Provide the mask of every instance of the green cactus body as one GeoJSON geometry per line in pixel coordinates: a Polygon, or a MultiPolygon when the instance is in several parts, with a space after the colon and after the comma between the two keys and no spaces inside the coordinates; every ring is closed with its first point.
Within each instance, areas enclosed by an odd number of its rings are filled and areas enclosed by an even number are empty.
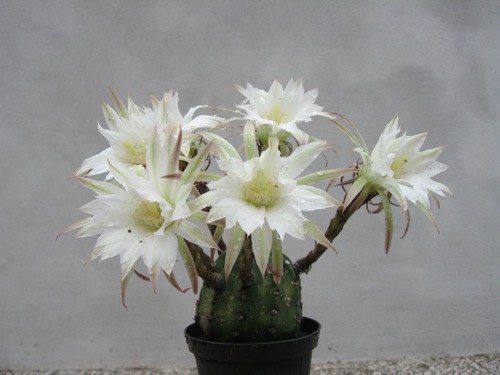
{"type": "MultiPolygon", "coordinates": [[[[284,340],[296,337],[299,333],[300,325],[302,318],[302,311],[300,277],[296,272],[290,259],[285,256],[283,274],[279,285],[275,284],[272,274],[268,273],[263,278],[255,262],[252,267],[252,271],[254,282],[250,285],[245,285],[238,275],[238,270],[240,259],[238,259],[230,275],[227,279],[223,290],[217,291],[204,284],[197,305],[195,320],[207,337],[214,341],[225,342],[264,342],[284,340]]],[[[215,263],[219,270],[223,270],[225,254],[221,254],[215,263]]]]}

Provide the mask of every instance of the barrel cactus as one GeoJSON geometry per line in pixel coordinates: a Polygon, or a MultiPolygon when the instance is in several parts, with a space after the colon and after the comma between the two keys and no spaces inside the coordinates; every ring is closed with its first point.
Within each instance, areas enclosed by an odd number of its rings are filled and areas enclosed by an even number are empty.
{"type": "MultiPolygon", "coordinates": [[[[245,282],[237,271],[240,265],[241,255],[236,262],[234,270],[226,280],[223,289],[217,290],[205,283],[201,290],[199,299],[197,304],[195,320],[207,336],[216,341],[225,342],[263,342],[274,341],[292,338],[298,335],[302,318],[302,311],[300,278],[289,258],[285,256],[283,264],[283,273],[280,283],[276,284],[271,273],[267,272],[263,278],[260,271],[254,261],[251,271],[253,282],[245,282]]],[[[218,268],[224,276],[223,266],[225,259],[225,252],[215,261],[218,268]]]]}

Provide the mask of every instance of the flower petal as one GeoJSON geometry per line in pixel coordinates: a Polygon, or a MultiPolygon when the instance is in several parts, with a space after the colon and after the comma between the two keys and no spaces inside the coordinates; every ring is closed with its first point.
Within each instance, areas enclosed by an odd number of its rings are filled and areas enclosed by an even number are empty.
{"type": "Polygon", "coordinates": [[[235,263],[240,253],[243,242],[245,239],[245,233],[239,225],[236,225],[233,229],[230,235],[226,252],[225,263],[224,270],[226,279],[228,278],[235,263]]]}
{"type": "Polygon", "coordinates": [[[261,271],[262,277],[265,277],[269,260],[269,256],[271,251],[272,239],[272,231],[267,224],[258,228],[251,233],[252,245],[252,249],[254,253],[256,263],[261,271]]]}
{"type": "Polygon", "coordinates": [[[184,220],[179,223],[177,228],[175,229],[175,233],[188,241],[196,244],[203,247],[212,248],[218,249],[218,245],[214,242],[211,236],[196,225],[186,220],[184,220]]]}
{"type": "Polygon", "coordinates": [[[299,147],[287,158],[285,170],[281,173],[281,177],[293,179],[303,172],[317,157],[324,149],[326,145],[326,141],[315,141],[299,147]]]}
{"type": "Polygon", "coordinates": [[[282,242],[275,231],[273,231],[272,236],[271,255],[272,263],[273,279],[276,285],[280,285],[283,274],[284,264],[283,266],[284,259],[282,249],[282,242]]]}
{"type": "Polygon", "coordinates": [[[318,243],[337,252],[333,246],[333,244],[325,237],[323,233],[317,226],[314,222],[310,221],[306,221],[304,224],[304,229],[308,236],[318,243]]]}
{"type": "Polygon", "coordinates": [[[177,236],[178,244],[178,249],[189,277],[191,284],[193,293],[197,295],[198,289],[198,275],[194,261],[187,245],[185,241],[182,237],[177,236]]]}

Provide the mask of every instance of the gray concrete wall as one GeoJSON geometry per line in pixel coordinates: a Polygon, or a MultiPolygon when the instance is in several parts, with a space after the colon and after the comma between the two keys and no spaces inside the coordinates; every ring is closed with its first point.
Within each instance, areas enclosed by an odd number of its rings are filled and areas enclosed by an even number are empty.
{"type": "MultiPolygon", "coordinates": [[[[0,368],[190,367],[195,363],[184,343],[183,328],[191,322],[196,295],[182,295],[162,282],[156,296],[142,280],[132,280],[128,293],[128,312],[120,304],[120,273],[117,259],[84,265],[95,239],[75,240],[72,234],[54,240],[64,227],[82,217],[75,209],[90,200],[92,195],[69,178],[83,160],[107,146],[95,128],[97,121],[102,122],[101,101],[112,101],[107,87],[142,104],[170,89],[179,90],[182,110],[201,103],[231,106],[242,100],[232,85],[250,83],[265,88],[275,79],[303,78],[306,89],[319,88],[318,103],[353,119],[372,146],[386,123],[399,111],[403,129],[412,134],[430,130],[427,147],[447,145],[441,160],[452,167],[438,178],[452,189],[456,197],[441,201],[441,210],[434,210],[442,231],[440,235],[416,208],[412,212],[412,225],[406,239],[396,238],[390,255],[383,255],[383,216],[357,215],[335,244],[340,254],[329,253],[303,280],[305,313],[323,323],[320,346],[314,353],[314,361],[393,358],[488,353],[500,350],[500,331],[498,209],[499,111],[500,5],[499,1],[206,1],[0,1],[0,174],[0,368]]],[[[317,135],[326,137],[338,147],[337,167],[355,159],[345,138],[324,122],[317,125],[317,135]]],[[[312,246],[291,241],[286,245],[293,258],[312,246]]],[[[396,226],[397,235],[404,233],[402,219],[396,226]]]]}

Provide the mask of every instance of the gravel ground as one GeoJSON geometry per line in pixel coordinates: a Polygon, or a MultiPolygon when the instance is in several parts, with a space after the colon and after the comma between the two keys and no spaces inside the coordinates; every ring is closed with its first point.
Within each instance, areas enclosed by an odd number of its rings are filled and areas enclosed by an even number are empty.
{"type": "MultiPolygon", "coordinates": [[[[487,355],[479,355],[464,357],[442,357],[417,360],[399,360],[369,361],[355,362],[338,362],[312,365],[311,375],[435,375],[477,375],[481,374],[492,375],[500,374],[500,353],[487,355]]],[[[0,375],[197,375],[197,371],[193,369],[159,369],[129,368],[107,370],[103,369],[89,370],[0,370],[0,375]]]]}

